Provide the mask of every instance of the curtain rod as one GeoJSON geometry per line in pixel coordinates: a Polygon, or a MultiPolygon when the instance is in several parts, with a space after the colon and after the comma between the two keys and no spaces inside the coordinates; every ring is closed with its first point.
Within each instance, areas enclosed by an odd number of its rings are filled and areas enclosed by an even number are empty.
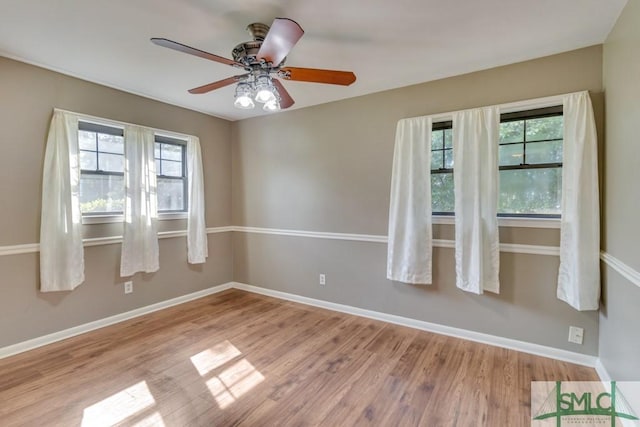
{"type": "Polygon", "coordinates": [[[127,125],[136,126],[153,131],[159,135],[162,136],[174,137],[182,139],[196,136],[192,135],[150,127],[142,125],[99,117],[86,114],[58,108],[54,108],[54,111],[76,115],[82,120],[96,124],[106,125],[110,125],[121,128],[127,125]]]}
{"type": "Polygon", "coordinates": [[[519,111],[526,109],[544,108],[554,106],[562,103],[565,96],[586,92],[589,91],[581,91],[532,99],[501,104],[497,104],[490,106],[485,106],[447,112],[424,115],[410,118],[423,118],[430,117],[434,120],[444,121],[446,119],[450,120],[455,112],[465,111],[477,108],[494,107],[499,107],[502,113],[507,113],[519,111]]]}

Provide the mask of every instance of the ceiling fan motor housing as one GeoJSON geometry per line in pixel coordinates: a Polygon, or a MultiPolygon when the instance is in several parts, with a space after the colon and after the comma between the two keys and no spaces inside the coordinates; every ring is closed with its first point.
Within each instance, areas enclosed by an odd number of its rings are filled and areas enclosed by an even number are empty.
{"type": "Polygon", "coordinates": [[[246,29],[248,33],[252,36],[255,41],[264,41],[268,32],[270,28],[268,25],[260,23],[253,23],[248,25],[246,29]]]}
{"type": "MultiPolygon", "coordinates": [[[[234,61],[244,64],[246,66],[262,65],[262,60],[257,59],[257,55],[267,34],[269,31],[270,27],[261,23],[254,23],[247,26],[247,30],[254,40],[241,43],[234,47],[232,54],[234,61]]],[[[283,66],[285,61],[284,60],[278,65],[283,66]]],[[[248,68],[247,71],[251,71],[248,68]]]]}

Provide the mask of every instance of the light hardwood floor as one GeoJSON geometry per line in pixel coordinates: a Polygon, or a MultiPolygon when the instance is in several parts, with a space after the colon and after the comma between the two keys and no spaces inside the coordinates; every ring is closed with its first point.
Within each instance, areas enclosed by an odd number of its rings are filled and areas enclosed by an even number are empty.
{"type": "Polygon", "coordinates": [[[0,426],[79,426],[108,425],[222,426],[233,425],[257,426],[314,425],[337,426],[365,425],[388,426],[530,426],[530,381],[535,380],[598,380],[593,369],[499,348],[234,290],[224,292],[0,360],[0,426]]]}

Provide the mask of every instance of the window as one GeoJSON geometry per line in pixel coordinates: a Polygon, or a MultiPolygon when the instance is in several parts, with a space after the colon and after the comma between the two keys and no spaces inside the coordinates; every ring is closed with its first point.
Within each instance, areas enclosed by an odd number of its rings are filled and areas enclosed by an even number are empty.
{"type": "MultiPolygon", "coordinates": [[[[560,217],[561,197],[563,125],[562,106],[501,114],[499,142],[499,165],[500,181],[498,211],[498,216],[551,217],[560,217]]],[[[439,122],[432,125],[432,161],[431,166],[432,210],[434,214],[453,215],[454,209],[452,131],[450,122],[439,122]]]]}
{"type": "Polygon", "coordinates": [[[88,214],[122,213],[124,208],[124,146],[123,129],[83,122],[79,122],[79,141],[81,174],[80,185],[80,193],[81,213],[88,214]]]}
{"type": "MultiPolygon", "coordinates": [[[[124,142],[123,129],[86,122],[79,122],[79,142],[81,171],[80,188],[81,212],[85,215],[113,215],[122,214],[124,209],[124,142]]],[[[156,135],[154,156],[156,164],[158,209],[158,213],[187,212],[186,144],[182,140],[156,135]]]]}
{"type": "Polygon", "coordinates": [[[561,195],[563,124],[562,107],[549,108],[501,115],[499,151],[500,181],[498,213],[508,216],[560,216],[561,195]]]}
{"type": "Polygon", "coordinates": [[[176,139],[160,136],[156,136],[155,151],[156,170],[158,190],[158,212],[187,212],[186,146],[184,142],[176,139]]]}
{"type": "Polygon", "coordinates": [[[439,214],[452,215],[454,210],[453,164],[452,121],[433,123],[432,128],[431,155],[431,180],[432,202],[432,210],[434,214],[439,214]]]}

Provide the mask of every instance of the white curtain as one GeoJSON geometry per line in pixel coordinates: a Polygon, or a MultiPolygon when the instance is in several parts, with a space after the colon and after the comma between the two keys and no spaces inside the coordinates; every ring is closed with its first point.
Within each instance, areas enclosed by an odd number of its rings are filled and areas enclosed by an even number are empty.
{"type": "Polygon", "coordinates": [[[560,260],[557,297],[579,310],[595,310],[599,309],[600,287],[600,265],[599,256],[600,248],[598,167],[597,162],[597,137],[591,101],[587,91],[581,93],[566,95],[563,100],[564,131],[562,181],[562,204],[560,260]]]}
{"type": "Polygon", "coordinates": [[[432,217],[431,194],[431,117],[421,117],[400,120],[397,125],[392,176],[390,201],[388,239],[387,278],[396,281],[415,284],[432,284],[432,217]]]}
{"type": "Polygon", "coordinates": [[[187,144],[187,161],[188,183],[188,209],[187,240],[188,262],[192,264],[204,263],[208,255],[208,247],[205,217],[204,180],[203,176],[201,152],[199,138],[190,135],[187,144]]]}
{"type": "Polygon", "coordinates": [[[159,253],[157,231],[157,195],[156,172],[154,154],[154,132],[150,129],[132,125],[127,125],[124,132],[125,144],[125,171],[124,175],[125,189],[124,223],[120,273],[122,277],[130,276],[137,272],[153,272],[159,270],[159,253]]]}
{"type": "Polygon", "coordinates": [[[61,291],[71,291],[84,281],[84,263],[82,233],[82,224],[79,197],[80,168],[78,142],[78,117],[58,110],[54,112],[48,135],[44,164],[40,240],[40,271],[42,292],[61,291]]]}
{"type": "Polygon", "coordinates": [[[456,286],[466,291],[481,294],[485,291],[499,293],[499,245],[497,215],[498,185],[498,145],[500,116],[498,107],[488,107],[453,113],[454,186],[455,200],[455,242],[456,286]]]}

